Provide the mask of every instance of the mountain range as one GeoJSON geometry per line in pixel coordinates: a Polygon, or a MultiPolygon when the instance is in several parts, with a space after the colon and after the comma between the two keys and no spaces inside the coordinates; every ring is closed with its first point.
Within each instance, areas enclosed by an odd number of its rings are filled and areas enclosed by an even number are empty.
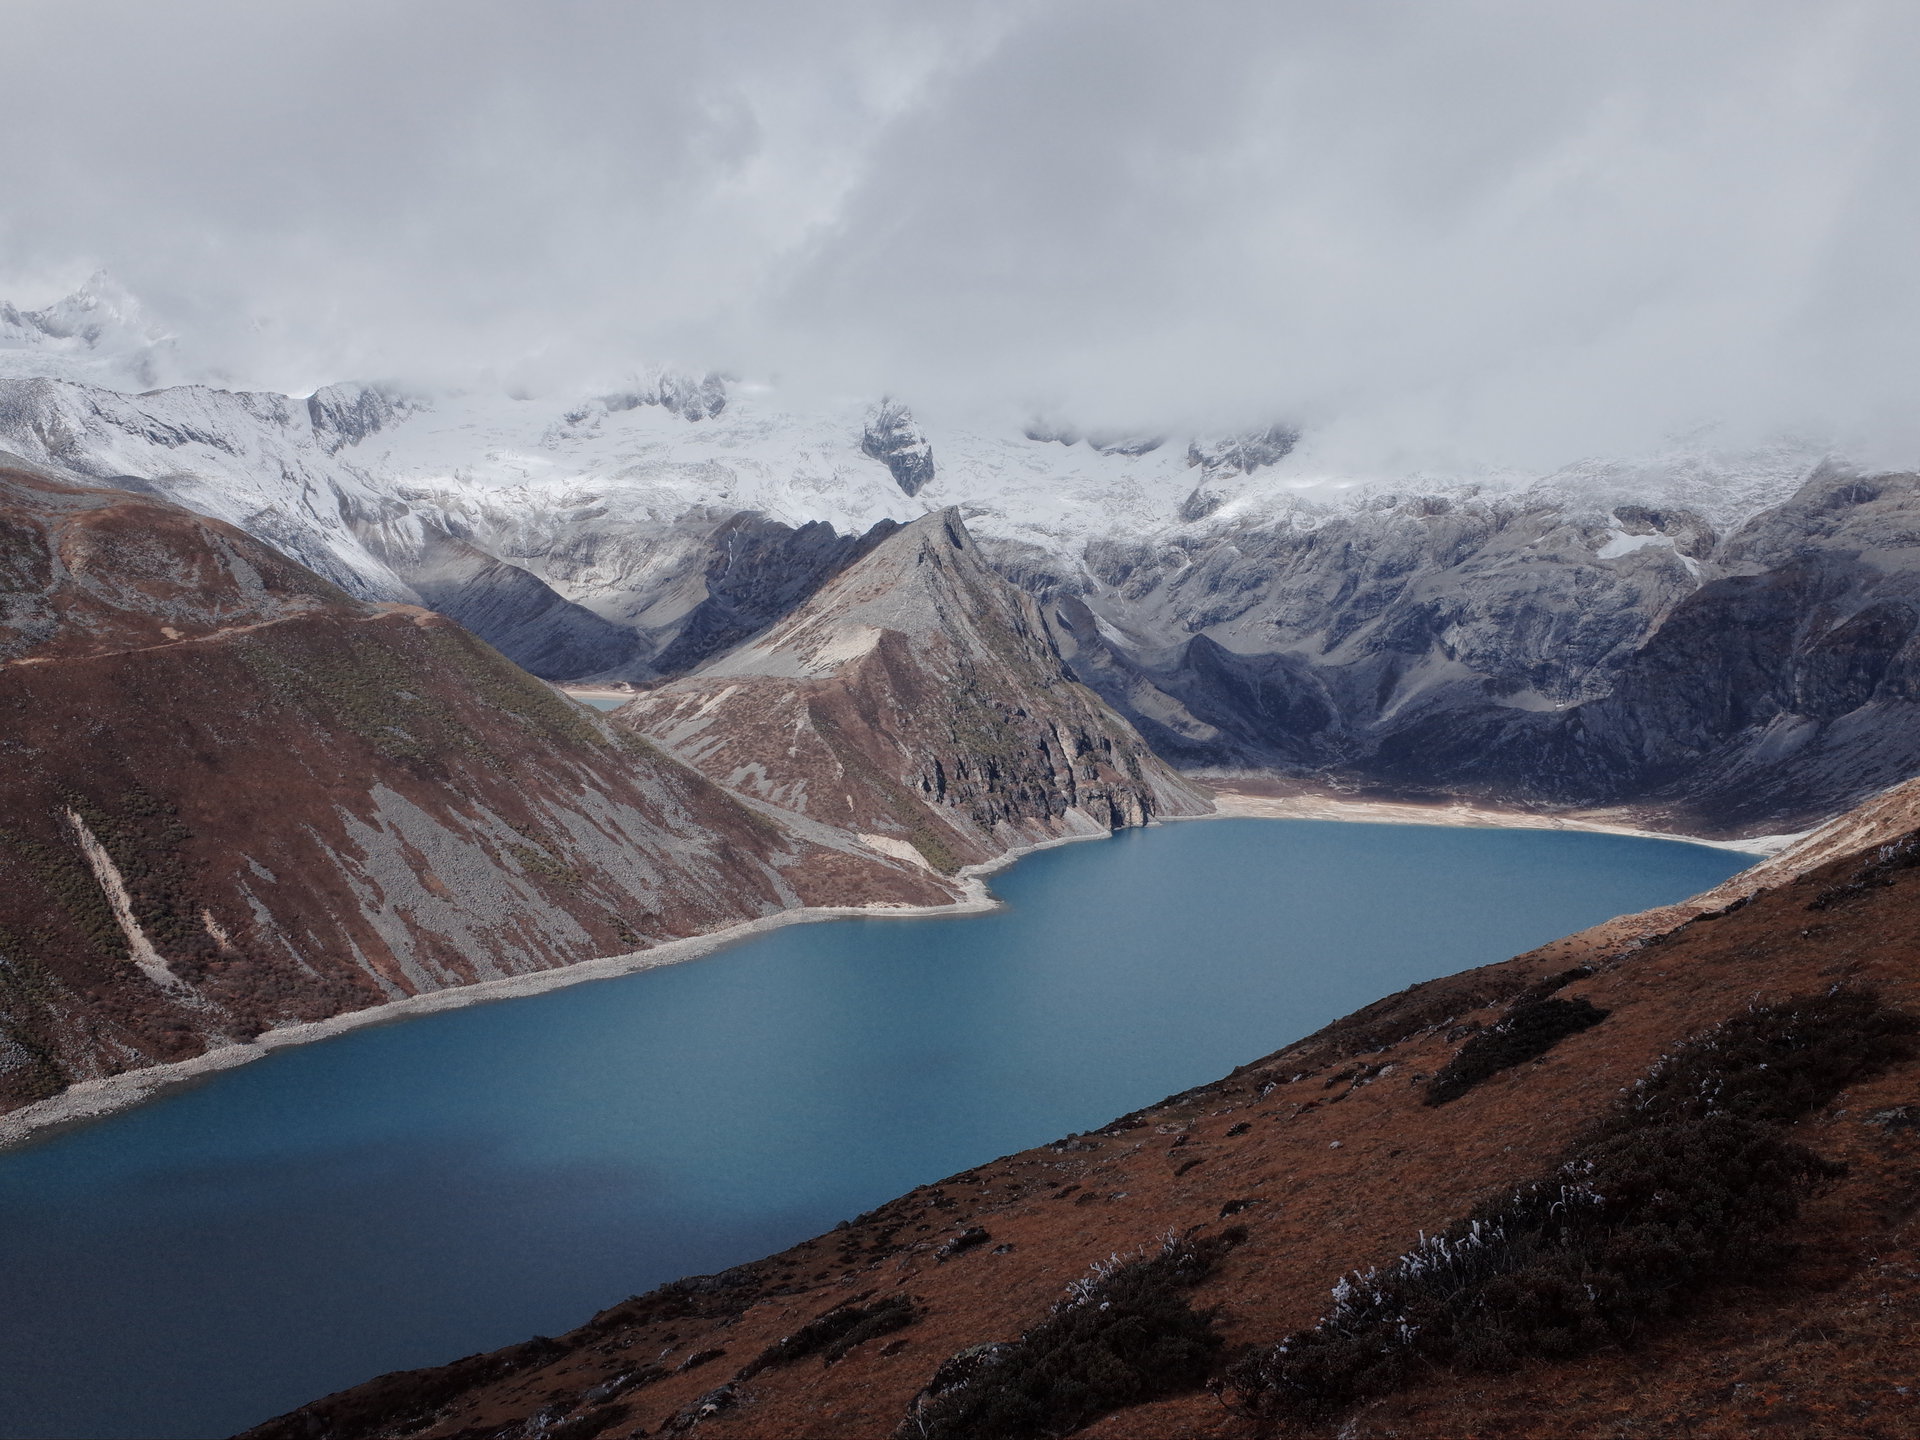
{"type": "Polygon", "coordinates": [[[131,393],[98,383],[105,372],[149,373],[177,349],[130,305],[84,292],[1,327],[0,447],[97,482],[153,493],[243,529],[362,599],[426,605],[459,621],[531,671],[554,681],[653,684],[682,675],[782,618],[867,546],[876,527],[956,508],[993,569],[1035,598],[1070,668],[1177,765],[1205,773],[1281,772],[1374,793],[1459,795],[1530,807],[1611,806],[1669,828],[1725,836],[1796,830],[1920,769],[1911,716],[1920,492],[1912,475],[1864,473],[1808,443],[1724,455],[1697,441],[1652,458],[1584,463],[1553,473],[1356,480],[1316,468],[1311,437],[1277,422],[1235,435],[1094,435],[1040,421],[1004,433],[922,424],[898,397],[795,412],[769,387],[651,370],[594,396],[536,397],[480,388],[431,394],[396,385],[330,385],[304,398],[193,385],[131,393]]]}
{"type": "Polygon", "coordinates": [[[1566,1434],[1910,1434],[1914,1399],[1889,1381],[1920,1318],[1912,1208],[1915,868],[1920,852],[1920,476],[1865,471],[1807,444],[1720,455],[1703,444],[1555,472],[1360,480],[1315,469],[1313,437],[1282,414],[1231,433],[1095,432],[1046,417],[1004,431],[942,424],[897,395],[791,410],[772,387],[656,368],[578,396],[341,383],[301,396],[233,388],[105,280],[49,307],[0,311],[0,871],[0,1103],[16,1133],[330,1025],[641,965],[805,915],[979,908],[982,872],[1032,847],[1211,810],[1208,781],[1250,776],[1349,797],[1465,800],[1724,837],[1822,828],[1714,893],[1388,998],[1212,1085],[916,1191],[781,1255],[638,1297],[565,1335],[371,1382],[261,1426],[263,1438],[496,1440],[653,1434],[984,1436],[1504,1435],[1551,1407],[1566,1434]],[[603,715],[560,684],[610,689],[624,703],[603,715]]]}

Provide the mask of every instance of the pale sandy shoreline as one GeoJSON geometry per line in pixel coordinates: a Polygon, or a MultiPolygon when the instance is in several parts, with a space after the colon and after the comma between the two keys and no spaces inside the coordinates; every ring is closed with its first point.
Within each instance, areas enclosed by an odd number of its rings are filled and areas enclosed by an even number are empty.
{"type": "MultiPolygon", "coordinates": [[[[275,1028],[249,1042],[226,1045],[187,1060],[77,1083],[58,1095],[0,1116],[0,1151],[51,1131],[104,1117],[133,1106],[165,1090],[260,1059],[280,1049],[320,1041],[361,1028],[464,1007],[510,999],[690,961],[783,926],[847,918],[929,918],[984,913],[1002,906],[988,891],[985,878],[1038,851],[1109,836],[1102,832],[1060,837],[1015,848],[991,861],[961,869],[957,876],[967,890],[964,899],[942,906],[887,905],[797,908],[639,951],[424,994],[323,1019],[275,1028]]],[[[1649,831],[1599,820],[1483,809],[1470,806],[1359,801],[1315,794],[1265,795],[1234,789],[1230,782],[1210,781],[1216,790],[1216,810],[1210,814],[1164,818],[1169,821],[1244,818],[1334,820],[1348,822],[1594,831],[1692,843],[1760,855],[1774,854],[1799,837],[1789,836],[1727,842],[1649,831]]]]}
{"type": "Polygon", "coordinates": [[[1103,833],[1060,837],[1015,848],[989,862],[962,868],[955,877],[965,886],[965,899],[941,906],[877,905],[840,907],[800,907],[736,924],[721,930],[666,942],[648,949],[423,994],[314,1021],[276,1027],[248,1042],[225,1045],[187,1060],[143,1068],[100,1079],[79,1082],[51,1098],[0,1116],[0,1151],[45,1133],[103,1117],[134,1106],[162,1091],[258,1060],[280,1049],[320,1041],[361,1028],[469,1006],[506,1000],[693,960],[786,925],[852,918],[933,918],[990,912],[1003,905],[989,893],[984,878],[1033,853],[1082,840],[1108,838],[1103,833]]]}
{"type": "Polygon", "coordinates": [[[1679,833],[1656,831],[1578,813],[1562,815],[1490,809],[1459,802],[1440,804],[1354,800],[1319,793],[1265,794],[1236,789],[1231,781],[1209,780],[1215,791],[1216,813],[1212,818],[1305,819],[1459,827],[1566,830],[1613,834],[1685,843],[1762,856],[1777,854],[1813,831],[1716,841],[1679,833]]]}

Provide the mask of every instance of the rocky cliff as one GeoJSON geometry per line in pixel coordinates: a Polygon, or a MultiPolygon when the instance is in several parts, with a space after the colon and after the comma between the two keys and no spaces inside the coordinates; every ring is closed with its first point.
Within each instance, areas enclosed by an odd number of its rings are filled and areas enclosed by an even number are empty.
{"type": "MultiPolygon", "coordinates": [[[[1616,924],[1387,998],[1231,1075],[1111,1123],[932,1183],[767,1260],[669,1285],[604,1312],[576,1330],[430,1370],[384,1376],[258,1428],[260,1440],[502,1440],[538,1434],[746,1437],[1213,1437],[1594,1437],[1627,1435],[1905,1437],[1920,1423],[1909,1358],[1920,1331],[1920,1242],[1911,1181],[1920,1146],[1920,831],[1835,856],[1838,829],[1737,904],[1679,915],[1627,938],[1616,924]]],[[[1910,792],[1856,816],[1852,834],[1878,839],[1912,811],[1910,792]]]]}
{"type": "Polygon", "coordinates": [[[1126,723],[1066,673],[1037,603],[987,569],[958,515],[950,511],[924,518],[887,536],[779,624],[692,673],[643,694],[616,712],[615,721],[649,737],[727,787],[862,833],[945,873],[1039,840],[1143,824],[1155,816],[1207,813],[1204,791],[1169,771],[1126,723]]]}
{"type": "Polygon", "coordinates": [[[568,701],[447,619],[417,607],[361,603],[240,531],[147,496],[86,485],[11,459],[0,470],[0,848],[0,1109],[44,1098],[75,1081],[193,1056],[284,1023],[313,1020],[416,994],[634,951],[805,904],[946,903],[954,887],[831,828],[740,801],[670,756],[568,701]]]}

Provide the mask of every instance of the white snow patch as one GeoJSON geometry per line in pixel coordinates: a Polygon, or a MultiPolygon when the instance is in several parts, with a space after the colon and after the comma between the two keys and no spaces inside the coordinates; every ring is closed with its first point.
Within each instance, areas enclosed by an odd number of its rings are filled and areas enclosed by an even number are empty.
{"type": "Polygon", "coordinates": [[[1597,558],[1608,559],[1618,558],[1651,547],[1673,547],[1673,537],[1661,534],[1629,534],[1616,528],[1609,528],[1609,538],[1596,552],[1597,558]]]}

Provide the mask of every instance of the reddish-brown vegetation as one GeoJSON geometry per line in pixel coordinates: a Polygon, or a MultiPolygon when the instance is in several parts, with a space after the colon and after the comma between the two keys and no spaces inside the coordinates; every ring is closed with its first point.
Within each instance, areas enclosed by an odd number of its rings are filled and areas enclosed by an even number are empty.
{"type": "Polygon", "coordinates": [[[445,618],[411,607],[362,605],[234,529],[151,498],[70,483],[27,467],[0,470],[0,1031],[0,1111],[45,1098],[74,1081],[199,1055],[210,1045],[415,994],[634,950],[806,904],[946,903],[956,892],[920,867],[889,859],[815,826],[804,836],[557,694],[445,618]],[[98,856],[116,871],[128,912],[118,916],[98,856]]]}
{"type": "MultiPolygon", "coordinates": [[[[1040,1325],[1093,1263],[1158,1245],[1167,1232],[1197,1243],[1237,1226],[1246,1231],[1181,1298],[1221,1341],[1203,1368],[1222,1381],[1233,1364],[1317,1323],[1343,1275],[1382,1266],[1542,1177],[1633,1100],[1628,1090],[1667,1057],[1739,1052],[1751,1007],[1802,1005],[1833,990],[1875,993],[1875,1013],[1920,1011],[1920,871],[1888,865],[1878,849],[1825,863],[1727,912],[1700,916],[1647,940],[1607,926],[1505,963],[1410,989],[1225,1078],[1081,1136],[994,1161],[916,1191],[784,1254],[618,1305],[542,1350],[381,1379],[260,1428],[260,1437],[528,1436],[576,1419],[611,1436],[693,1432],[714,1437],[886,1437],[900,1427],[940,1373],[974,1372],[1040,1325]],[[1449,1105],[1427,1106],[1427,1085],[1473,1036],[1569,981],[1609,1018],[1563,1037],[1542,1055],[1491,1074],[1449,1105]],[[870,1307],[891,1297],[911,1304],[912,1323],[849,1349],[832,1365],[809,1359],[740,1374],[750,1360],[843,1306],[870,1307]],[[948,1239],[977,1228],[992,1240],[937,1259],[948,1239]],[[684,1372],[685,1357],[726,1352],[684,1372]]],[[[1899,1020],[1870,1063],[1790,1079],[1782,1104],[1736,1109],[1784,1147],[1792,1204],[1749,1220],[1765,1264],[1724,1267],[1634,1326],[1556,1355],[1511,1353],[1495,1369],[1426,1364],[1322,1418],[1250,1416],[1229,1387],[1210,1390],[1188,1375],[1180,1392],[1110,1411],[1075,1433],[1107,1440],[1281,1433],[1326,1436],[1907,1436],[1920,1427],[1910,1354],[1920,1334],[1920,1063],[1902,1056],[1899,1020]]],[[[1728,1166],[1767,1157],[1727,1151],[1728,1166]]]]}

